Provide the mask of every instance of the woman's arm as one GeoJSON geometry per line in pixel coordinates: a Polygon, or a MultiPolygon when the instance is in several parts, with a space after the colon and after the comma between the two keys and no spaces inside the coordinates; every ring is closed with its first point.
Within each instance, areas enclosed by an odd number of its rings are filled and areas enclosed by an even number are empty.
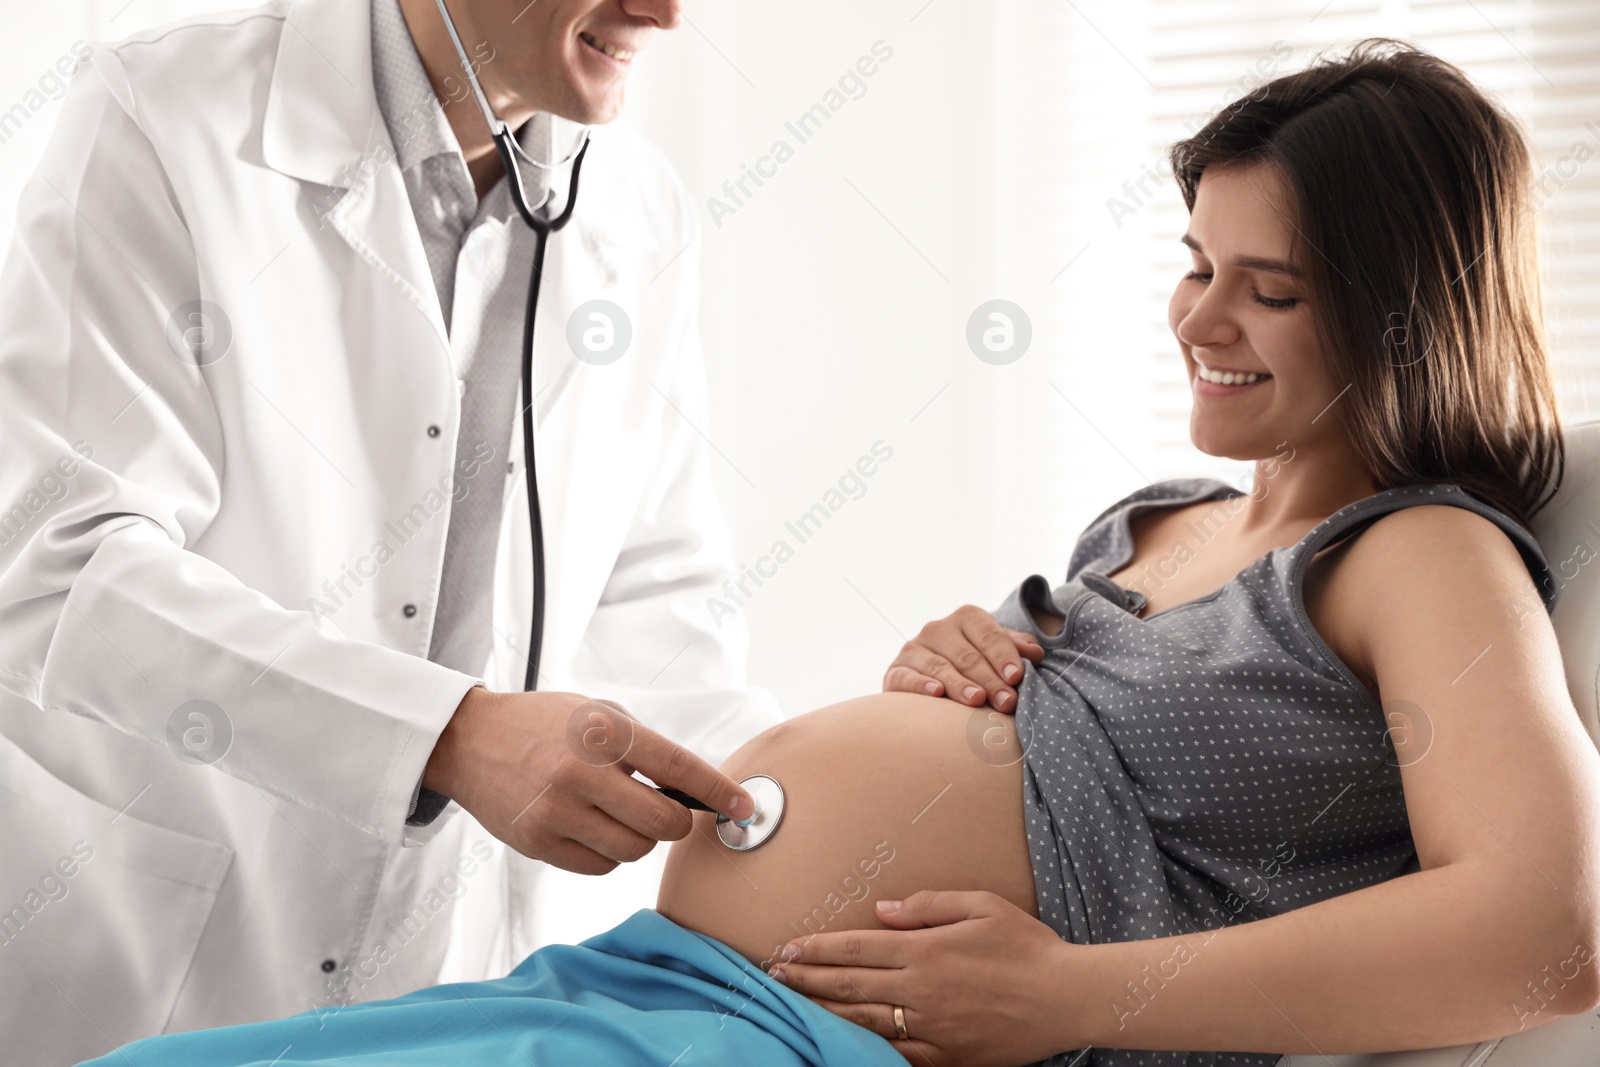
{"type": "Polygon", "coordinates": [[[1205,935],[1099,946],[1075,953],[1076,987],[1101,991],[1083,1038],[1095,1044],[1142,1048],[1349,1052],[1450,1045],[1492,1038],[1600,1004],[1600,758],[1571,705],[1554,631],[1515,548],[1490,521],[1458,507],[1420,506],[1387,516],[1351,544],[1340,569],[1349,579],[1328,583],[1325,615],[1347,627],[1361,664],[1376,681],[1390,721],[1421,871],[1278,916],[1205,935]],[[1185,942],[1185,963],[1169,962],[1185,942]],[[1128,991],[1149,983],[1143,1000],[1128,991]]]}

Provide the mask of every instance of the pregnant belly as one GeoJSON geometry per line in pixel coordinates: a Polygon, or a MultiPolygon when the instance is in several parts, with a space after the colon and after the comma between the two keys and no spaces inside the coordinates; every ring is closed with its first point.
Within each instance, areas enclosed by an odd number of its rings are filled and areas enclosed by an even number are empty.
{"type": "Polygon", "coordinates": [[[787,721],[758,735],[729,757],[721,768],[737,780],[755,774],[769,774],[783,786],[786,802],[782,821],[772,838],[749,852],[731,851],[716,838],[714,814],[695,811],[693,832],[670,847],[656,909],[680,925],[714,937],[765,969],[789,940],[810,933],[879,927],[873,900],[902,898],[920,890],[989,890],[1036,916],[1033,878],[1023,823],[1020,750],[1010,715],[966,708],[951,701],[906,694],[877,694],[833,705],[787,721]]]}

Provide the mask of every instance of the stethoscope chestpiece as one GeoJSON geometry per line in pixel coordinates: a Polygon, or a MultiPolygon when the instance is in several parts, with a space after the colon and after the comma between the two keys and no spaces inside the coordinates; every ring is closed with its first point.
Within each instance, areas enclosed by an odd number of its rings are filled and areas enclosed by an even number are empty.
{"type": "Polygon", "coordinates": [[[754,798],[756,809],[749,823],[742,824],[721,813],[716,816],[716,829],[719,839],[730,849],[741,851],[753,849],[768,840],[777,829],[784,813],[785,797],[781,785],[769,775],[756,775],[741,780],[740,785],[754,798]]]}

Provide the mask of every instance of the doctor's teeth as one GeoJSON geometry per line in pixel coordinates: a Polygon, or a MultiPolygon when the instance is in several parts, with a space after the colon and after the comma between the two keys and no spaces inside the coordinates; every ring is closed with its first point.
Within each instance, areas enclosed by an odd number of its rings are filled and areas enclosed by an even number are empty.
{"type": "Polygon", "coordinates": [[[1197,365],[1197,374],[1201,379],[1217,384],[1231,385],[1238,384],[1249,384],[1271,376],[1257,373],[1242,373],[1219,371],[1208,368],[1203,365],[1197,365]]]}
{"type": "Polygon", "coordinates": [[[592,35],[587,33],[581,33],[580,36],[586,43],[612,57],[624,61],[631,59],[635,55],[632,51],[620,48],[605,42],[600,41],[592,35]]]}

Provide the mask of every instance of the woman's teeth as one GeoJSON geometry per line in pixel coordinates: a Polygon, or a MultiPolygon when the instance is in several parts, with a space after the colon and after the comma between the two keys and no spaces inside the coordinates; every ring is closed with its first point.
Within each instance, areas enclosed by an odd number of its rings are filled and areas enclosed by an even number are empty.
{"type": "Polygon", "coordinates": [[[1202,364],[1197,363],[1197,375],[1204,380],[1215,384],[1232,385],[1250,384],[1271,376],[1266,374],[1226,372],[1211,369],[1202,364]]]}
{"type": "Polygon", "coordinates": [[[580,32],[580,39],[590,46],[620,61],[630,60],[635,52],[625,49],[619,48],[606,42],[602,42],[587,32],[580,32]]]}

